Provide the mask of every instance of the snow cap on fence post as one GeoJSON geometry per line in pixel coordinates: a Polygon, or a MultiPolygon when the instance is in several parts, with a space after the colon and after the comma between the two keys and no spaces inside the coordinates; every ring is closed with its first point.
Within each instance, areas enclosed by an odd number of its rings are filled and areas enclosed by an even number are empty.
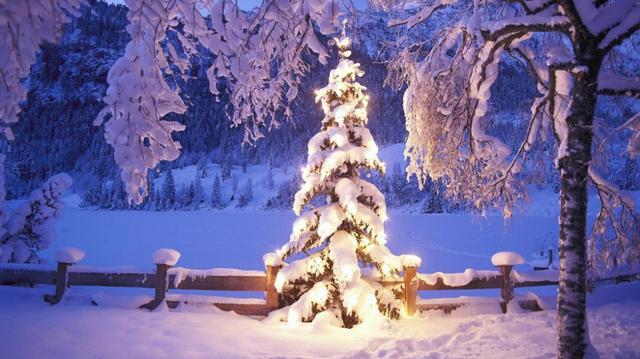
{"type": "Polygon", "coordinates": [[[55,256],[56,262],[61,263],[71,264],[75,264],[81,261],[85,256],[85,252],[80,249],[72,247],[65,247],[58,250],[55,256]]]}
{"type": "Polygon", "coordinates": [[[282,266],[284,263],[282,259],[282,256],[275,252],[269,252],[271,253],[266,253],[263,257],[263,263],[267,266],[282,266]]]}
{"type": "Polygon", "coordinates": [[[155,251],[153,255],[153,260],[154,264],[158,265],[162,265],[175,266],[182,254],[176,250],[167,248],[163,248],[155,251]]]}
{"type": "Polygon", "coordinates": [[[496,253],[492,256],[491,261],[494,266],[510,266],[522,264],[524,263],[524,258],[520,254],[513,252],[504,251],[496,253]]]}
{"type": "Polygon", "coordinates": [[[509,303],[514,299],[514,283],[511,274],[513,266],[524,263],[524,258],[517,253],[513,252],[503,251],[494,254],[491,259],[493,265],[499,268],[502,276],[501,295],[501,301],[500,305],[503,313],[507,313],[507,308],[509,307],[509,303]]]}

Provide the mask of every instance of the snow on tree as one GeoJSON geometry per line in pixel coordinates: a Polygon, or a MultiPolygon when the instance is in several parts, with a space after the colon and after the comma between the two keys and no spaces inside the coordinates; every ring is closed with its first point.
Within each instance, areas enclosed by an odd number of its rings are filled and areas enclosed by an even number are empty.
{"type": "Polygon", "coordinates": [[[225,157],[221,166],[222,167],[221,172],[221,178],[223,181],[231,177],[232,171],[233,169],[232,158],[230,154],[227,154],[225,157]]]}
{"type": "Polygon", "coordinates": [[[238,197],[238,202],[237,206],[240,207],[246,207],[248,204],[253,198],[253,186],[251,178],[248,178],[244,185],[243,186],[238,197]]]}
{"type": "Polygon", "coordinates": [[[202,156],[198,162],[197,165],[197,171],[201,178],[205,178],[208,177],[207,163],[206,158],[205,156],[202,156]]]}
{"type": "Polygon", "coordinates": [[[55,43],[58,38],[65,22],[69,20],[70,16],[79,15],[79,7],[86,2],[82,0],[58,0],[52,1],[30,0],[23,0],[19,1],[0,1],[0,34],[4,34],[0,38],[0,102],[0,129],[8,139],[12,139],[13,135],[9,126],[18,121],[18,116],[21,110],[19,104],[27,98],[27,92],[21,81],[29,74],[31,66],[35,61],[41,45],[46,42],[55,43]]]}
{"type": "MultiPolygon", "coordinates": [[[[640,222],[632,199],[601,176],[598,161],[600,144],[593,145],[595,128],[607,128],[605,120],[593,117],[598,96],[638,96],[640,92],[640,77],[632,71],[620,71],[617,59],[627,58],[630,51],[638,51],[625,44],[640,28],[640,5],[637,1],[547,0],[487,1],[440,0],[418,5],[407,18],[389,21],[391,26],[405,25],[410,29],[431,19],[443,26],[424,47],[426,39],[405,42],[390,63],[389,82],[398,88],[408,85],[403,97],[408,133],[405,154],[410,160],[407,170],[423,183],[428,177],[445,180],[449,194],[473,204],[481,210],[490,206],[500,207],[506,217],[510,216],[515,203],[526,199],[525,183],[519,174],[536,143],[556,140],[557,150],[556,164],[560,172],[560,285],[558,299],[558,353],[560,358],[583,357],[586,344],[586,313],[587,263],[595,276],[615,268],[640,268],[640,222]],[[493,85],[498,77],[501,62],[509,56],[526,66],[536,81],[539,96],[533,99],[527,130],[514,154],[503,141],[487,132],[486,125],[493,85]],[[595,186],[602,203],[587,250],[586,223],[587,189],[589,182],[595,186]]],[[[632,158],[640,153],[640,115],[635,115],[615,131],[631,133],[627,151],[632,158]]],[[[378,0],[384,9],[397,10],[401,2],[378,0]]]]}
{"type": "Polygon", "coordinates": [[[444,212],[443,208],[441,188],[442,187],[439,182],[432,182],[428,192],[428,197],[423,208],[423,213],[442,213],[444,212]]]}
{"type": "Polygon", "coordinates": [[[378,149],[366,125],[368,97],[365,93],[366,88],[355,80],[364,74],[359,65],[350,60],[350,40],[343,33],[342,37],[334,40],[338,43],[340,60],[336,68],[330,72],[328,85],[316,91],[316,101],[320,101],[325,116],[322,122],[322,130],[308,142],[308,162],[302,169],[303,184],[295,196],[293,210],[299,217],[295,220],[289,242],[276,251],[265,256],[265,262],[279,262],[302,252],[304,257],[285,265],[278,273],[275,285],[287,306],[276,312],[275,317],[281,316],[291,323],[311,320],[318,314],[333,316],[346,327],[351,327],[367,319],[383,313],[392,318],[399,317],[402,305],[399,295],[388,288],[384,288],[361,270],[360,263],[371,266],[377,276],[384,278],[396,277],[404,266],[419,264],[419,258],[412,256],[394,256],[385,245],[387,241],[383,223],[387,218],[385,199],[381,192],[373,185],[360,177],[360,170],[374,170],[384,173],[384,164],[378,159],[378,149]],[[308,206],[314,198],[323,198],[327,203],[318,207],[308,206]]]}
{"type": "Polygon", "coordinates": [[[193,182],[194,195],[193,196],[193,208],[196,209],[200,209],[204,203],[205,199],[204,193],[204,189],[201,180],[201,176],[197,173],[193,182]]]}
{"type": "Polygon", "coordinates": [[[181,208],[182,208],[187,210],[194,209],[195,203],[194,204],[195,196],[195,190],[194,183],[190,182],[186,187],[182,196],[177,196],[182,199],[181,202],[181,208]]]}
{"type": "Polygon", "coordinates": [[[268,171],[264,180],[264,185],[266,189],[272,190],[275,186],[274,178],[273,175],[273,171],[271,166],[269,166],[268,171]]]}
{"type": "Polygon", "coordinates": [[[174,132],[184,130],[184,125],[162,118],[169,113],[183,114],[187,108],[176,89],[169,86],[164,77],[178,71],[183,77],[188,71],[189,57],[197,52],[197,46],[203,46],[215,55],[215,60],[207,72],[211,94],[219,95],[217,80],[225,80],[230,90],[230,116],[233,124],[244,127],[244,142],[253,143],[263,136],[261,130],[280,127],[279,114],[291,118],[289,105],[296,97],[301,79],[310,69],[304,57],[313,51],[324,64],[328,55],[317,37],[316,29],[323,34],[331,33],[337,24],[337,18],[343,11],[339,1],[322,1],[296,0],[288,1],[264,0],[258,8],[250,12],[240,10],[234,1],[222,0],[179,0],[164,2],[152,0],[126,0],[125,4],[129,9],[127,30],[131,37],[124,54],[112,67],[108,76],[109,87],[103,100],[107,105],[94,121],[98,126],[107,118],[105,125],[105,138],[114,148],[116,162],[120,167],[130,200],[140,204],[147,194],[147,169],[155,168],[160,161],[172,161],[180,155],[181,144],[172,138],[174,132]],[[176,34],[180,44],[170,43],[165,51],[162,46],[167,29],[181,25],[176,34]]]}
{"type": "Polygon", "coordinates": [[[71,177],[64,172],[51,177],[38,189],[32,192],[29,200],[12,214],[7,224],[8,233],[2,240],[0,262],[33,263],[40,262],[36,252],[49,247],[55,236],[54,221],[58,217],[63,206],[59,199],[72,182],[71,177]]]}
{"type": "Polygon", "coordinates": [[[221,185],[220,176],[216,175],[213,182],[212,187],[211,208],[214,209],[220,209],[224,207],[223,203],[222,202],[221,189],[221,185]]]}
{"type": "Polygon", "coordinates": [[[175,181],[171,170],[168,170],[165,177],[162,187],[161,198],[161,210],[171,210],[175,209],[176,203],[177,198],[176,193],[175,181]]]}

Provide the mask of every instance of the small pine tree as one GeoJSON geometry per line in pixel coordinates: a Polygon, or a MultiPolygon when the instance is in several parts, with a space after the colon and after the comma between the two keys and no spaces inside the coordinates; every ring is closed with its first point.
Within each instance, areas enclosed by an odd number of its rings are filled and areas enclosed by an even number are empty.
{"type": "Polygon", "coordinates": [[[187,210],[190,210],[195,208],[195,198],[196,194],[194,182],[192,182],[187,186],[185,194],[182,207],[187,210]]]}
{"type": "Polygon", "coordinates": [[[223,201],[222,203],[221,188],[221,183],[220,178],[217,174],[214,179],[212,187],[211,208],[214,209],[219,209],[224,208],[223,201]]]}
{"type": "Polygon", "coordinates": [[[232,175],[232,193],[229,202],[235,201],[234,200],[237,194],[239,182],[238,178],[236,175],[232,175]]]}
{"type": "Polygon", "coordinates": [[[38,251],[48,248],[55,237],[54,222],[63,206],[60,200],[61,196],[72,183],[71,177],[64,172],[51,177],[38,189],[32,192],[28,201],[12,214],[7,225],[8,233],[3,240],[1,248],[0,261],[4,262],[27,263],[36,263],[40,261],[37,255],[38,251]]]}
{"type": "Polygon", "coordinates": [[[289,242],[278,251],[265,256],[265,261],[274,264],[298,254],[303,257],[284,266],[278,273],[275,284],[286,307],[274,314],[290,322],[309,321],[322,311],[347,327],[382,313],[393,318],[399,318],[402,302],[399,293],[369,281],[362,274],[361,265],[375,268],[374,274],[384,279],[399,279],[404,266],[416,266],[420,259],[414,256],[394,256],[387,247],[383,224],[386,219],[386,203],[383,195],[374,185],[360,177],[361,170],[376,170],[383,173],[384,167],[377,155],[378,149],[369,130],[365,127],[368,121],[366,110],[368,98],[364,93],[365,87],[354,81],[364,73],[357,64],[346,58],[350,55],[349,40],[344,36],[336,41],[340,51],[340,60],[336,68],[330,72],[328,85],[316,92],[316,99],[321,101],[324,114],[321,131],[312,137],[308,145],[308,159],[302,175],[304,183],[295,196],[293,208],[298,217],[294,223],[289,242]],[[315,199],[323,199],[323,205],[310,207],[306,213],[301,213],[315,199]]]}
{"type": "Polygon", "coordinates": [[[111,208],[116,210],[121,209],[127,209],[129,206],[125,189],[124,184],[118,175],[112,182],[112,203],[111,208]]]}
{"type": "Polygon", "coordinates": [[[162,201],[161,210],[171,210],[175,209],[176,205],[176,194],[175,181],[170,168],[166,173],[162,188],[162,201]]]}
{"type": "Polygon", "coordinates": [[[197,164],[197,172],[200,178],[204,178],[208,177],[208,173],[206,157],[204,156],[202,157],[201,157],[197,164]]]}
{"type": "Polygon", "coordinates": [[[197,173],[193,182],[193,188],[194,192],[193,197],[193,208],[196,209],[200,209],[203,205],[205,200],[204,191],[201,180],[201,178],[197,173]]]}
{"type": "Polygon", "coordinates": [[[175,205],[174,209],[178,210],[179,209],[184,209],[185,207],[185,201],[187,198],[187,188],[188,187],[183,184],[177,189],[176,194],[176,198],[175,205]]]}
{"type": "Polygon", "coordinates": [[[273,172],[271,166],[269,166],[267,174],[264,180],[264,185],[266,189],[271,190],[275,187],[274,177],[273,176],[273,172]]]}
{"type": "Polygon", "coordinates": [[[154,210],[155,208],[156,202],[156,198],[157,194],[155,188],[155,175],[150,175],[148,181],[148,196],[145,200],[145,202],[143,208],[146,210],[154,210]]]}
{"type": "Polygon", "coordinates": [[[240,207],[246,207],[248,204],[253,198],[253,187],[251,179],[252,178],[248,178],[241,190],[238,198],[238,202],[237,206],[240,207]]]}
{"type": "Polygon", "coordinates": [[[222,164],[221,173],[221,177],[222,181],[226,180],[227,179],[231,176],[233,167],[231,155],[229,153],[225,158],[222,164]]]}
{"type": "Polygon", "coordinates": [[[442,187],[439,182],[432,182],[429,188],[428,196],[425,202],[422,212],[430,214],[433,213],[444,213],[443,204],[442,191],[442,187]]]}

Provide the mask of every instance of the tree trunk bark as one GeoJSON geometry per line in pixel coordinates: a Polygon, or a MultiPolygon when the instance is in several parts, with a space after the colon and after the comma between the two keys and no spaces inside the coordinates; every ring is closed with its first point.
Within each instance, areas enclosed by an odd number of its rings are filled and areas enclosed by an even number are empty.
{"type": "Polygon", "coordinates": [[[588,335],[586,328],[586,282],[587,278],[586,255],[586,221],[588,173],[588,167],[591,159],[592,125],[597,95],[597,78],[600,60],[588,57],[582,61],[578,56],[578,63],[587,65],[589,71],[576,73],[573,77],[574,85],[572,94],[571,113],[566,120],[568,129],[566,154],[558,160],[561,174],[559,255],[560,259],[560,280],[558,296],[557,328],[558,340],[558,358],[580,358],[584,357],[588,335]]]}

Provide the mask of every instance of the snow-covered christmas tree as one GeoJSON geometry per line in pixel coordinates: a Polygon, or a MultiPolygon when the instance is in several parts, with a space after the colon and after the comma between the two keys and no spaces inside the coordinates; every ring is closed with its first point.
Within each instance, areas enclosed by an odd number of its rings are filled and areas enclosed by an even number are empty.
{"type": "Polygon", "coordinates": [[[405,266],[419,266],[420,259],[412,255],[394,256],[386,246],[386,237],[383,224],[387,217],[385,199],[383,195],[374,185],[360,177],[362,171],[384,171],[384,165],[377,156],[378,148],[366,126],[368,97],[365,93],[366,88],[355,80],[365,73],[350,58],[350,41],[343,30],[341,38],[335,40],[339,50],[340,60],[336,68],[330,72],[328,85],[316,91],[316,102],[320,102],[325,115],[320,132],[309,141],[307,165],[302,170],[303,185],[295,195],[293,210],[299,217],[295,220],[289,242],[276,252],[265,255],[265,265],[283,265],[276,278],[275,284],[285,308],[272,313],[271,317],[294,323],[319,318],[350,327],[372,317],[379,317],[381,313],[393,318],[399,317],[403,305],[400,292],[380,285],[376,280],[397,278],[405,266]],[[303,257],[288,264],[282,261],[301,253],[303,257]],[[309,203],[316,198],[327,204],[316,207],[309,203]],[[372,270],[362,270],[365,266],[372,270]]]}

